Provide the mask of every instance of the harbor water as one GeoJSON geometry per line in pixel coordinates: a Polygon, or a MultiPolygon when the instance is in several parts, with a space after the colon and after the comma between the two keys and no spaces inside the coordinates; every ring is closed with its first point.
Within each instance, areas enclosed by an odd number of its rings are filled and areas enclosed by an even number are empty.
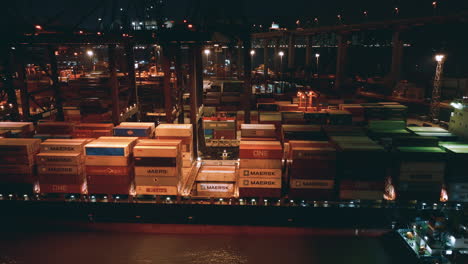
{"type": "Polygon", "coordinates": [[[400,255],[393,252],[377,237],[335,236],[271,236],[249,235],[168,235],[98,232],[14,232],[10,231],[0,233],[0,264],[14,264],[45,263],[50,264],[59,263],[80,264],[87,263],[140,264],[163,263],[180,264],[185,263],[200,264],[223,264],[266,263],[270,264],[279,263],[325,263],[334,264],[343,263],[378,264],[397,263],[402,260],[400,255]]]}

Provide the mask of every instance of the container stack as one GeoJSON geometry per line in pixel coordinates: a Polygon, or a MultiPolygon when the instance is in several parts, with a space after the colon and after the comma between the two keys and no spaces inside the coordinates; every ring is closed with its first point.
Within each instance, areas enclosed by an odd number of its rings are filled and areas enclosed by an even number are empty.
{"type": "Polygon", "coordinates": [[[468,177],[466,177],[465,173],[468,162],[468,144],[459,143],[455,142],[456,143],[445,143],[441,144],[449,154],[447,166],[446,177],[446,181],[448,189],[448,195],[449,201],[458,202],[468,202],[468,177]]]}
{"type": "Polygon", "coordinates": [[[133,148],[136,143],[138,138],[134,137],[102,137],[85,145],[85,165],[89,194],[129,194],[132,186],[134,169],[132,160],[133,148]]]}
{"type": "Polygon", "coordinates": [[[155,124],[150,122],[149,123],[137,122],[123,122],[117,126],[113,128],[113,135],[119,137],[137,137],[141,139],[145,139],[154,138],[155,124]]]}
{"type": "Polygon", "coordinates": [[[291,150],[288,159],[290,164],[288,174],[290,188],[289,193],[291,198],[329,200],[334,198],[335,190],[336,166],[336,150],[334,146],[328,142],[324,141],[296,141],[292,140],[289,142],[291,150]]]}
{"type": "Polygon", "coordinates": [[[233,165],[226,165],[222,166],[212,165],[204,165],[200,170],[197,176],[196,181],[196,186],[197,196],[207,197],[214,198],[228,198],[234,196],[234,188],[236,180],[236,167],[233,165]]]}
{"type": "Polygon", "coordinates": [[[375,139],[390,138],[407,136],[411,134],[406,129],[406,122],[403,120],[371,120],[368,124],[368,131],[371,138],[375,139]]]}
{"type": "Polygon", "coordinates": [[[364,114],[367,121],[372,120],[406,120],[407,112],[407,107],[396,102],[382,102],[380,103],[367,103],[361,104],[364,108],[364,114]]]}
{"type": "Polygon", "coordinates": [[[29,138],[33,136],[34,132],[34,124],[31,122],[0,122],[0,133],[7,136],[7,137],[18,138],[29,138]]]}
{"type": "MultiPolygon", "coordinates": [[[[236,117],[237,123],[237,130],[239,130],[241,129],[241,125],[244,124],[245,120],[245,112],[241,110],[242,111],[237,111],[236,117]]],[[[253,124],[258,124],[258,118],[259,114],[258,111],[250,111],[250,123],[253,124]]]]}
{"type": "Polygon", "coordinates": [[[384,184],[387,176],[387,171],[389,167],[387,154],[384,148],[365,136],[334,136],[329,139],[337,146],[337,177],[339,185],[339,195],[340,199],[351,200],[379,200],[383,199],[384,184]]]}
{"type": "Polygon", "coordinates": [[[162,124],[156,127],[156,135],[158,139],[169,139],[182,140],[181,150],[182,160],[182,164],[183,168],[190,168],[192,165],[194,156],[193,149],[193,131],[192,124],[162,124]]]}
{"type": "Polygon", "coordinates": [[[111,136],[113,135],[113,131],[114,125],[110,123],[83,123],[79,124],[76,124],[72,135],[74,139],[75,138],[98,138],[102,136],[111,136]]]}
{"type": "Polygon", "coordinates": [[[439,146],[437,138],[416,137],[407,137],[394,139],[395,149],[395,156],[394,160],[398,163],[394,167],[397,171],[393,172],[396,178],[397,199],[404,200],[418,200],[437,201],[439,200],[445,172],[448,153],[439,146]]]}
{"type": "Polygon", "coordinates": [[[145,140],[138,142],[134,149],[135,177],[136,195],[160,195],[175,196],[179,194],[182,172],[182,161],[180,148],[182,144],[182,140],[145,140]]]}
{"type": "Polygon", "coordinates": [[[351,125],[353,124],[353,117],[351,113],[347,111],[343,110],[327,110],[328,114],[329,121],[329,125],[338,125],[342,126],[351,125]]]}
{"type": "Polygon", "coordinates": [[[305,112],[304,115],[304,119],[307,124],[324,125],[326,125],[328,122],[328,112],[324,111],[315,111],[311,112],[305,112]]]}
{"type": "Polygon", "coordinates": [[[438,127],[409,127],[406,129],[415,135],[425,137],[435,137],[439,139],[439,141],[455,141],[457,140],[457,136],[442,128],[438,127]]]}
{"type": "Polygon", "coordinates": [[[380,120],[385,119],[385,107],[382,105],[378,103],[362,103],[364,104],[360,104],[364,107],[364,112],[366,121],[373,120],[380,120]]]}
{"type": "Polygon", "coordinates": [[[32,192],[36,180],[35,173],[35,155],[39,152],[41,140],[37,139],[18,139],[2,138],[0,141],[0,191],[11,192],[32,192]]]}
{"type": "Polygon", "coordinates": [[[295,111],[287,111],[289,112],[283,111],[281,114],[282,124],[305,124],[304,113],[305,112],[295,111]]]}
{"type": "Polygon", "coordinates": [[[37,156],[38,170],[40,189],[40,193],[71,193],[80,194],[85,192],[86,188],[86,178],[84,164],[84,145],[90,141],[90,139],[49,139],[42,143],[41,142],[40,152],[37,156]]]}
{"type": "Polygon", "coordinates": [[[293,140],[320,141],[327,141],[327,137],[323,132],[321,126],[317,125],[282,125],[282,129],[281,138],[283,144],[285,155],[288,157],[290,149],[289,141],[293,140]]]}
{"type": "Polygon", "coordinates": [[[36,133],[33,138],[38,138],[44,140],[52,138],[63,139],[71,139],[73,134],[74,128],[74,123],[64,122],[41,122],[43,123],[38,123],[36,127],[36,133]]]}
{"type": "Polygon", "coordinates": [[[363,128],[356,126],[324,126],[323,129],[326,135],[330,138],[334,136],[366,136],[366,134],[363,128]]]}
{"type": "Polygon", "coordinates": [[[407,116],[407,106],[401,104],[397,102],[380,102],[379,104],[383,106],[383,114],[384,114],[383,118],[387,120],[406,120],[407,116]]]}
{"type": "Polygon", "coordinates": [[[204,98],[203,99],[203,104],[206,105],[217,105],[221,104],[221,92],[217,92],[211,91],[206,93],[204,98]]]}
{"type": "Polygon", "coordinates": [[[275,126],[271,124],[242,124],[241,127],[241,140],[245,141],[249,140],[260,141],[268,141],[277,140],[277,135],[275,126]]]}
{"type": "Polygon", "coordinates": [[[259,123],[262,124],[273,124],[277,130],[278,132],[280,128],[282,121],[282,116],[280,112],[259,112],[259,123]]]}
{"type": "Polygon", "coordinates": [[[282,166],[283,150],[279,141],[241,141],[240,146],[239,155],[240,159],[238,184],[240,197],[263,197],[267,198],[280,197],[281,195],[282,179],[282,166]]]}
{"type": "Polygon", "coordinates": [[[359,123],[361,123],[365,121],[364,108],[362,105],[358,104],[340,104],[339,106],[339,110],[348,111],[352,116],[352,121],[354,124],[359,123]]]}
{"type": "Polygon", "coordinates": [[[326,141],[327,139],[326,135],[323,132],[321,126],[317,125],[282,125],[282,141],[286,143],[291,140],[298,140],[321,141],[326,141]]]}
{"type": "Polygon", "coordinates": [[[205,138],[212,139],[236,139],[237,137],[236,120],[229,120],[227,119],[223,120],[219,120],[217,117],[218,120],[213,120],[213,118],[204,118],[203,122],[205,135],[205,138]]]}

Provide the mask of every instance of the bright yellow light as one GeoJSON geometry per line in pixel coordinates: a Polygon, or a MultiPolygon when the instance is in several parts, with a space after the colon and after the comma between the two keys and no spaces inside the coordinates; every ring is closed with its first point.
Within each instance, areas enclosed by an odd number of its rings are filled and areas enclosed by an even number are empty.
{"type": "Polygon", "coordinates": [[[255,50],[251,50],[250,53],[252,56],[255,55],[255,50]]]}
{"type": "Polygon", "coordinates": [[[87,52],[86,52],[88,56],[92,57],[94,54],[95,53],[91,50],[87,50],[87,52]]]}
{"type": "Polygon", "coordinates": [[[437,54],[435,57],[435,59],[437,62],[441,62],[444,58],[445,56],[441,54],[437,54]]]}
{"type": "Polygon", "coordinates": [[[208,55],[210,54],[210,50],[209,49],[205,49],[204,52],[207,56],[208,55]]]}

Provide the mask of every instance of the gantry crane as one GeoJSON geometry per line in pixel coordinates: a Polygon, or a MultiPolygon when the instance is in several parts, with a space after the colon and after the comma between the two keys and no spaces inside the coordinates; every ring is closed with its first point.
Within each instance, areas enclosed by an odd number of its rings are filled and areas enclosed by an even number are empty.
{"type": "Polygon", "coordinates": [[[439,117],[440,109],[440,102],[441,92],[440,88],[441,76],[443,71],[443,67],[445,56],[440,54],[439,54],[435,56],[437,63],[437,64],[433,85],[431,104],[431,117],[432,121],[438,121],[439,117]]]}

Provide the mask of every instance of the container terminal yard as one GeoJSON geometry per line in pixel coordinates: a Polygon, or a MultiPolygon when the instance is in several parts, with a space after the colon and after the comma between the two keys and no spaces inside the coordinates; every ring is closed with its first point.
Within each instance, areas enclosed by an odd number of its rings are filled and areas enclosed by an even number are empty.
{"type": "MultiPolygon", "coordinates": [[[[0,205],[0,263],[95,263],[285,263],[343,263],[333,250],[339,250],[354,263],[468,263],[468,66],[464,59],[468,54],[460,45],[468,40],[457,32],[467,27],[468,6],[431,0],[420,4],[389,3],[386,13],[361,0],[362,7],[338,7],[342,1],[332,1],[312,14],[296,9],[272,7],[264,1],[224,1],[101,1],[70,4],[49,0],[51,8],[24,0],[6,4],[1,28],[0,53],[0,205]],[[120,248],[114,256],[105,256],[91,248],[104,244],[105,251],[115,250],[111,244],[119,238],[132,244],[133,249],[120,248]],[[55,259],[40,254],[71,242],[55,259]],[[257,8],[272,13],[258,18],[251,10],[257,8]],[[271,252],[271,248],[282,248],[292,246],[291,252],[271,252]],[[33,244],[41,244],[37,249],[26,250],[33,244]],[[43,242],[44,235],[55,242],[43,242]]],[[[273,1],[279,4],[311,7],[312,3],[273,1]]]]}

